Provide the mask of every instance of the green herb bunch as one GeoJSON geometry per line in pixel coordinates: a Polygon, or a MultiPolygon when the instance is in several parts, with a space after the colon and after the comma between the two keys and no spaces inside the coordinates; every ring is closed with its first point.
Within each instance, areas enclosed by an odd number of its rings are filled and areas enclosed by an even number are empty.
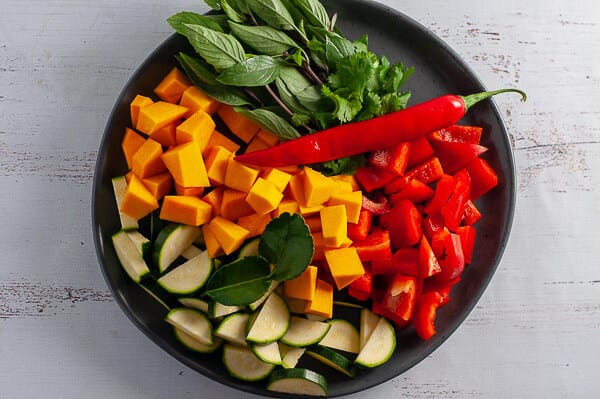
{"type": "MultiPolygon", "coordinates": [[[[345,37],[335,26],[336,15],[330,17],[322,4],[317,0],[204,0],[214,11],[206,15],[189,12],[178,13],[168,19],[169,24],[179,33],[186,37],[194,49],[196,54],[180,53],[176,58],[193,83],[220,102],[234,106],[236,110],[285,140],[345,123],[367,119],[405,108],[411,93],[399,90],[414,70],[399,63],[391,63],[384,56],[380,57],[368,50],[368,39],[366,35],[353,41],[345,37]]],[[[328,174],[352,173],[363,157],[352,157],[314,166],[328,174]]]]}

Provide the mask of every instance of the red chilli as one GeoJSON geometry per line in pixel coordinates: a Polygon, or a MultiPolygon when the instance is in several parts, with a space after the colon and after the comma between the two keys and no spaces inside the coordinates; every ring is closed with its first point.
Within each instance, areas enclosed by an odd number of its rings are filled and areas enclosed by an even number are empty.
{"type": "Polygon", "coordinates": [[[500,93],[513,92],[520,93],[524,102],[527,94],[520,90],[510,88],[473,94],[466,96],[446,95],[397,111],[371,119],[337,126],[282,143],[274,147],[236,156],[237,161],[252,165],[273,167],[319,163],[390,147],[405,141],[411,141],[431,132],[454,125],[462,118],[473,105],[500,93]]]}

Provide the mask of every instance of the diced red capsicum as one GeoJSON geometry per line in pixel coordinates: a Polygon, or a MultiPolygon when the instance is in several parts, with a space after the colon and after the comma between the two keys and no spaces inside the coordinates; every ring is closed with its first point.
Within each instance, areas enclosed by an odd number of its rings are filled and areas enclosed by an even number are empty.
{"type": "Polygon", "coordinates": [[[416,179],[413,179],[407,183],[399,192],[395,193],[390,196],[390,201],[393,205],[401,200],[409,200],[414,203],[418,203],[427,200],[433,196],[434,190],[428,185],[416,179]]]}
{"type": "Polygon", "coordinates": [[[407,163],[407,167],[411,168],[422,163],[431,158],[435,155],[432,147],[429,141],[426,137],[422,137],[418,139],[411,142],[409,155],[407,163]]]}
{"type": "Polygon", "coordinates": [[[358,300],[363,301],[367,300],[371,296],[373,289],[373,277],[372,273],[367,269],[364,274],[352,282],[348,287],[348,294],[354,298],[358,300]]]}
{"type": "Polygon", "coordinates": [[[431,140],[431,144],[437,157],[438,157],[443,168],[446,173],[452,173],[464,167],[472,160],[487,151],[486,147],[477,144],[473,144],[457,142],[451,142],[439,140],[431,140]]]}
{"type": "Polygon", "coordinates": [[[425,207],[426,214],[432,215],[437,213],[441,210],[443,205],[447,202],[451,195],[453,191],[456,184],[456,180],[453,175],[443,174],[439,181],[437,182],[434,194],[430,200],[425,207]]]}
{"type": "Polygon", "coordinates": [[[498,176],[489,163],[482,158],[475,158],[467,164],[466,168],[471,178],[471,194],[470,196],[471,200],[476,200],[493,188],[498,184],[498,176]]]}
{"type": "Polygon", "coordinates": [[[449,127],[438,130],[430,134],[430,137],[436,140],[451,142],[456,142],[472,144],[479,144],[482,136],[483,128],[479,126],[458,125],[454,125],[449,127]]]}
{"type": "Polygon", "coordinates": [[[442,207],[440,211],[444,219],[446,225],[450,230],[455,232],[458,228],[462,219],[464,212],[465,204],[469,199],[471,188],[471,180],[469,175],[465,169],[460,169],[454,176],[456,183],[450,196],[447,201],[442,207]]]}
{"type": "Polygon", "coordinates": [[[365,240],[360,241],[356,241],[351,245],[356,248],[358,255],[362,262],[367,262],[380,259],[386,259],[392,256],[391,244],[390,239],[390,233],[386,230],[379,230],[373,232],[367,236],[365,240]]]}
{"type": "Polygon", "coordinates": [[[431,245],[441,267],[441,271],[430,278],[440,283],[447,282],[454,279],[460,275],[464,269],[465,261],[461,240],[459,235],[451,233],[446,229],[441,232],[434,234],[431,245]]]}
{"type": "Polygon", "coordinates": [[[361,241],[365,239],[368,235],[371,229],[372,221],[372,213],[366,210],[361,210],[359,214],[359,218],[356,224],[352,223],[348,223],[347,229],[347,233],[348,237],[353,241],[361,241]]]}
{"type": "Polygon", "coordinates": [[[358,168],[354,176],[357,181],[363,189],[367,192],[371,192],[377,189],[382,188],[392,181],[396,178],[395,174],[382,169],[380,169],[370,166],[358,168]]]}
{"type": "Polygon", "coordinates": [[[390,219],[389,232],[393,250],[414,245],[418,243],[422,234],[422,217],[420,212],[411,201],[405,200],[401,200],[394,206],[390,212],[390,219]]]}
{"type": "Polygon", "coordinates": [[[390,194],[395,193],[401,190],[407,183],[413,179],[416,179],[426,184],[432,183],[440,179],[444,173],[442,166],[438,158],[434,156],[428,160],[422,163],[405,173],[404,175],[397,178],[385,186],[385,193],[390,194]]]}
{"type": "Polygon", "coordinates": [[[472,200],[468,199],[465,204],[463,216],[463,221],[464,225],[473,225],[483,217],[481,213],[472,200]]]}
{"type": "Polygon", "coordinates": [[[372,152],[369,158],[369,164],[375,167],[398,176],[403,175],[407,166],[410,147],[410,142],[403,142],[395,146],[377,150],[372,152]]]}
{"type": "Polygon", "coordinates": [[[423,235],[420,242],[419,249],[419,275],[424,278],[430,277],[440,272],[441,272],[441,267],[430,244],[425,235],[423,235]]]}
{"type": "Polygon", "coordinates": [[[434,336],[436,332],[435,321],[438,307],[444,303],[444,298],[438,291],[431,291],[421,295],[418,299],[416,304],[412,321],[417,333],[422,339],[427,340],[434,336]]]}
{"type": "Polygon", "coordinates": [[[417,291],[417,281],[415,277],[406,276],[397,274],[390,281],[381,301],[381,303],[386,309],[394,314],[402,320],[409,320],[413,313],[417,291]]]}
{"type": "Polygon", "coordinates": [[[476,235],[476,231],[475,227],[467,225],[468,226],[461,226],[457,229],[457,233],[461,239],[461,243],[463,251],[465,264],[470,264],[472,260],[472,255],[474,250],[476,235]]]}

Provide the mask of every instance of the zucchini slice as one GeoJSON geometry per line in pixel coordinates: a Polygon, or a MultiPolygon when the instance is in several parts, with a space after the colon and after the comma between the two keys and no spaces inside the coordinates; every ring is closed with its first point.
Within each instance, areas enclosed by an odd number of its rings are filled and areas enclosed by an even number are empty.
{"type": "Polygon", "coordinates": [[[254,344],[250,345],[251,350],[253,351],[256,356],[264,362],[269,363],[275,365],[282,365],[282,360],[280,350],[277,341],[272,342],[267,344],[254,344]]]}
{"type": "Polygon", "coordinates": [[[248,305],[248,306],[252,312],[253,311],[257,310],[260,306],[278,286],[280,282],[273,280],[269,288],[265,294],[254,302],[248,305]]]}
{"type": "Polygon", "coordinates": [[[127,230],[127,234],[134,243],[139,250],[144,258],[150,251],[152,247],[151,241],[143,235],[137,230],[127,230]]]}
{"type": "Polygon", "coordinates": [[[330,348],[316,344],[308,348],[307,349],[306,353],[326,365],[350,377],[354,377],[355,371],[352,361],[343,355],[330,348]]]}
{"type": "Polygon", "coordinates": [[[255,238],[250,240],[241,247],[238,254],[238,258],[241,258],[249,256],[254,256],[258,255],[258,249],[260,240],[259,236],[255,238]]]}
{"type": "Polygon", "coordinates": [[[215,335],[229,342],[242,346],[247,346],[246,337],[247,326],[250,316],[248,313],[239,312],[230,315],[224,318],[217,327],[215,331],[215,335]]]}
{"type": "Polygon", "coordinates": [[[207,317],[203,313],[197,310],[181,307],[170,310],[165,318],[166,322],[175,327],[179,328],[197,340],[207,345],[213,345],[213,336],[212,325],[207,317]]]}
{"type": "Polygon", "coordinates": [[[290,313],[287,304],[279,294],[273,292],[266,300],[256,315],[249,323],[246,339],[251,342],[263,344],[279,340],[287,331],[290,324],[290,313]]]}
{"type": "Polygon", "coordinates": [[[194,245],[192,245],[189,247],[181,253],[181,256],[187,260],[191,259],[199,255],[203,252],[201,249],[194,245]]]}
{"type": "Polygon", "coordinates": [[[187,249],[191,246],[194,241],[201,233],[201,229],[198,227],[174,223],[170,223],[161,229],[154,243],[152,256],[154,264],[157,266],[158,270],[161,274],[187,249]]]}
{"type": "Polygon", "coordinates": [[[127,181],[125,176],[118,176],[111,179],[114,194],[118,212],[121,225],[121,229],[126,230],[138,229],[139,225],[137,220],[124,213],[120,211],[122,202],[128,185],[127,181]]]}
{"type": "Polygon", "coordinates": [[[246,381],[258,381],[268,377],[276,366],[272,364],[266,363],[261,360],[248,348],[230,344],[225,344],[223,348],[223,362],[227,370],[234,377],[246,381]]]}
{"type": "Polygon", "coordinates": [[[232,306],[228,305],[224,305],[216,301],[209,301],[208,314],[209,318],[215,319],[235,313],[243,309],[243,306],[232,305],[232,306]]]}
{"type": "Polygon", "coordinates": [[[281,363],[282,367],[287,368],[295,368],[299,360],[305,352],[307,348],[299,347],[294,347],[284,344],[279,341],[278,343],[280,352],[282,359],[281,363]]]}
{"type": "Polygon", "coordinates": [[[223,341],[219,338],[214,338],[212,344],[208,345],[198,340],[194,337],[188,334],[179,328],[173,326],[175,335],[178,341],[183,344],[187,348],[195,352],[202,353],[211,353],[215,351],[222,345],[223,341]]]}
{"type": "Polygon", "coordinates": [[[199,310],[206,314],[208,314],[209,306],[208,302],[204,300],[198,298],[192,297],[183,297],[178,299],[179,302],[186,307],[199,310]]]}
{"type": "Polygon", "coordinates": [[[285,335],[281,337],[280,341],[287,345],[297,347],[305,347],[317,343],[323,339],[331,327],[331,325],[322,321],[311,320],[297,316],[291,316],[290,321],[290,325],[285,335]]]}
{"type": "Polygon", "coordinates": [[[363,367],[372,368],[382,364],[389,360],[394,352],[396,345],[396,336],[395,329],[389,321],[383,317],[380,317],[376,326],[355,360],[355,363],[363,367]]]}
{"type": "Polygon", "coordinates": [[[213,269],[213,262],[209,257],[207,251],[204,251],[195,257],[188,260],[162,276],[158,279],[158,283],[170,293],[180,295],[185,295],[193,293],[197,291],[205,285],[213,269]]]}
{"type": "Polygon", "coordinates": [[[379,320],[380,316],[376,314],[367,308],[363,308],[360,315],[359,342],[360,349],[362,349],[370,336],[372,332],[375,328],[379,320]]]}
{"type": "Polygon", "coordinates": [[[113,235],[112,238],[113,245],[118,258],[124,270],[134,282],[139,283],[142,279],[150,274],[150,270],[144,260],[139,248],[130,238],[126,231],[122,230],[113,235]]]}
{"type": "Polygon", "coordinates": [[[347,352],[357,354],[360,349],[360,344],[359,333],[356,327],[348,321],[343,319],[333,319],[328,322],[330,328],[326,335],[319,341],[319,344],[325,346],[347,352]]]}
{"type": "Polygon", "coordinates": [[[267,384],[267,390],[277,392],[299,395],[322,396],[327,396],[327,392],[328,388],[326,380],[324,376],[311,370],[300,368],[295,368],[291,369],[279,369],[274,371],[271,375],[267,384]]]}

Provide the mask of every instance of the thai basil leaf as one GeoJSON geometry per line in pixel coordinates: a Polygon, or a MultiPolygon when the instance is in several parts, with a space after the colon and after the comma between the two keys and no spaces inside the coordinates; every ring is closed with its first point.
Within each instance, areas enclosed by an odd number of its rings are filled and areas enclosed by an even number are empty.
{"type": "Polygon", "coordinates": [[[261,237],[259,244],[259,254],[265,257],[269,262],[275,266],[271,274],[272,279],[278,281],[284,281],[296,277],[302,273],[311,261],[314,251],[314,243],[308,227],[301,216],[297,214],[292,215],[288,213],[284,213],[277,218],[272,220],[266,227],[261,237]]]}
{"type": "Polygon", "coordinates": [[[233,306],[247,305],[258,299],[267,292],[271,284],[270,265],[264,258],[256,256],[249,256],[237,260],[233,262],[219,267],[215,271],[208,280],[206,287],[206,294],[216,301],[224,305],[233,306]]]}
{"type": "Polygon", "coordinates": [[[243,42],[261,54],[276,56],[274,55],[280,55],[292,48],[299,48],[298,44],[290,37],[285,33],[280,30],[275,29],[269,26],[249,26],[230,22],[229,24],[233,34],[243,42]]]}
{"type": "Polygon", "coordinates": [[[246,21],[246,17],[230,5],[228,1],[224,0],[221,0],[221,6],[223,10],[223,11],[231,21],[242,23],[246,21]]]}
{"type": "Polygon", "coordinates": [[[339,60],[343,58],[351,55],[355,53],[354,44],[350,41],[343,37],[335,33],[331,32],[327,32],[325,39],[325,54],[327,61],[330,66],[335,65],[339,60]]]}
{"type": "Polygon", "coordinates": [[[297,68],[291,67],[286,67],[281,69],[280,74],[280,79],[285,85],[287,90],[302,107],[310,111],[315,111],[318,109],[318,105],[321,99],[321,95],[318,87],[312,84],[297,68]]]}
{"type": "Polygon", "coordinates": [[[222,28],[220,30],[226,33],[230,30],[229,27],[228,23],[229,19],[226,14],[208,14],[207,17],[211,19],[222,28]]]}
{"type": "Polygon", "coordinates": [[[208,6],[214,10],[221,10],[221,1],[219,0],[204,0],[204,1],[208,6]]]}
{"type": "Polygon", "coordinates": [[[184,24],[200,25],[205,27],[216,31],[223,32],[222,27],[214,20],[208,16],[195,13],[191,12],[180,12],[168,18],[167,21],[172,28],[179,33],[185,36],[187,32],[184,24]]]}
{"type": "Polygon", "coordinates": [[[252,103],[241,89],[233,87],[228,87],[217,82],[216,77],[213,72],[208,71],[201,60],[189,56],[181,52],[176,58],[187,75],[196,86],[202,90],[208,95],[216,100],[229,105],[236,106],[252,105],[252,103]]]}
{"type": "Polygon", "coordinates": [[[296,0],[295,2],[297,7],[301,10],[303,14],[310,24],[328,29],[329,28],[330,22],[327,12],[323,5],[317,0],[296,0]]]}
{"type": "Polygon", "coordinates": [[[239,107],[235,107],[236,111],[251,119],[262,127],[283,139],[288,140],[300,137],[299,133],[287,120],[273,112],[264,108],[261,108],[252,110],[239,107]]]}
{"type": "Polygon", "coordinates": [[[245,60],[245,53],[243,47],[232,35],[223,33],[206,28],[200,25],[194,25],[184,24],[185,30],[185,35],[198,54],[214,67],[218,70],[225,69],[245,60]]]}
{"type": "Polygon", "coordinates": [[[223,70],[217,78],[219,82],[230,86],[253,87],[266,85],[274,81],[279,76],[279,72],[282,67],[281,62],[275,58],[265,55],[260,55],[248,59],[223,70]]]}
{"type": "Polygon", "coordinates": [[[293,30],[296,28],[292,16],[281,0],[255,0],[248,3],[252,12],[256,15],[268,25],[276,29],[289,30],[293,30]]]}
{"type": "Polygon", "coordinates": [[[275,80],[278,93],[281,99],[292,112],[296,113],[307,114],[311,112],[301,105],[294,95],[290,90],[283,79],[280,77],[275,80]]]}
{"type": "Polygon", "coordinates": [[[248,2],[253,0],[227,0],[230,6],[232,6],[238,13],[246,15],[252,14],[249,7],[248,2]]]}

